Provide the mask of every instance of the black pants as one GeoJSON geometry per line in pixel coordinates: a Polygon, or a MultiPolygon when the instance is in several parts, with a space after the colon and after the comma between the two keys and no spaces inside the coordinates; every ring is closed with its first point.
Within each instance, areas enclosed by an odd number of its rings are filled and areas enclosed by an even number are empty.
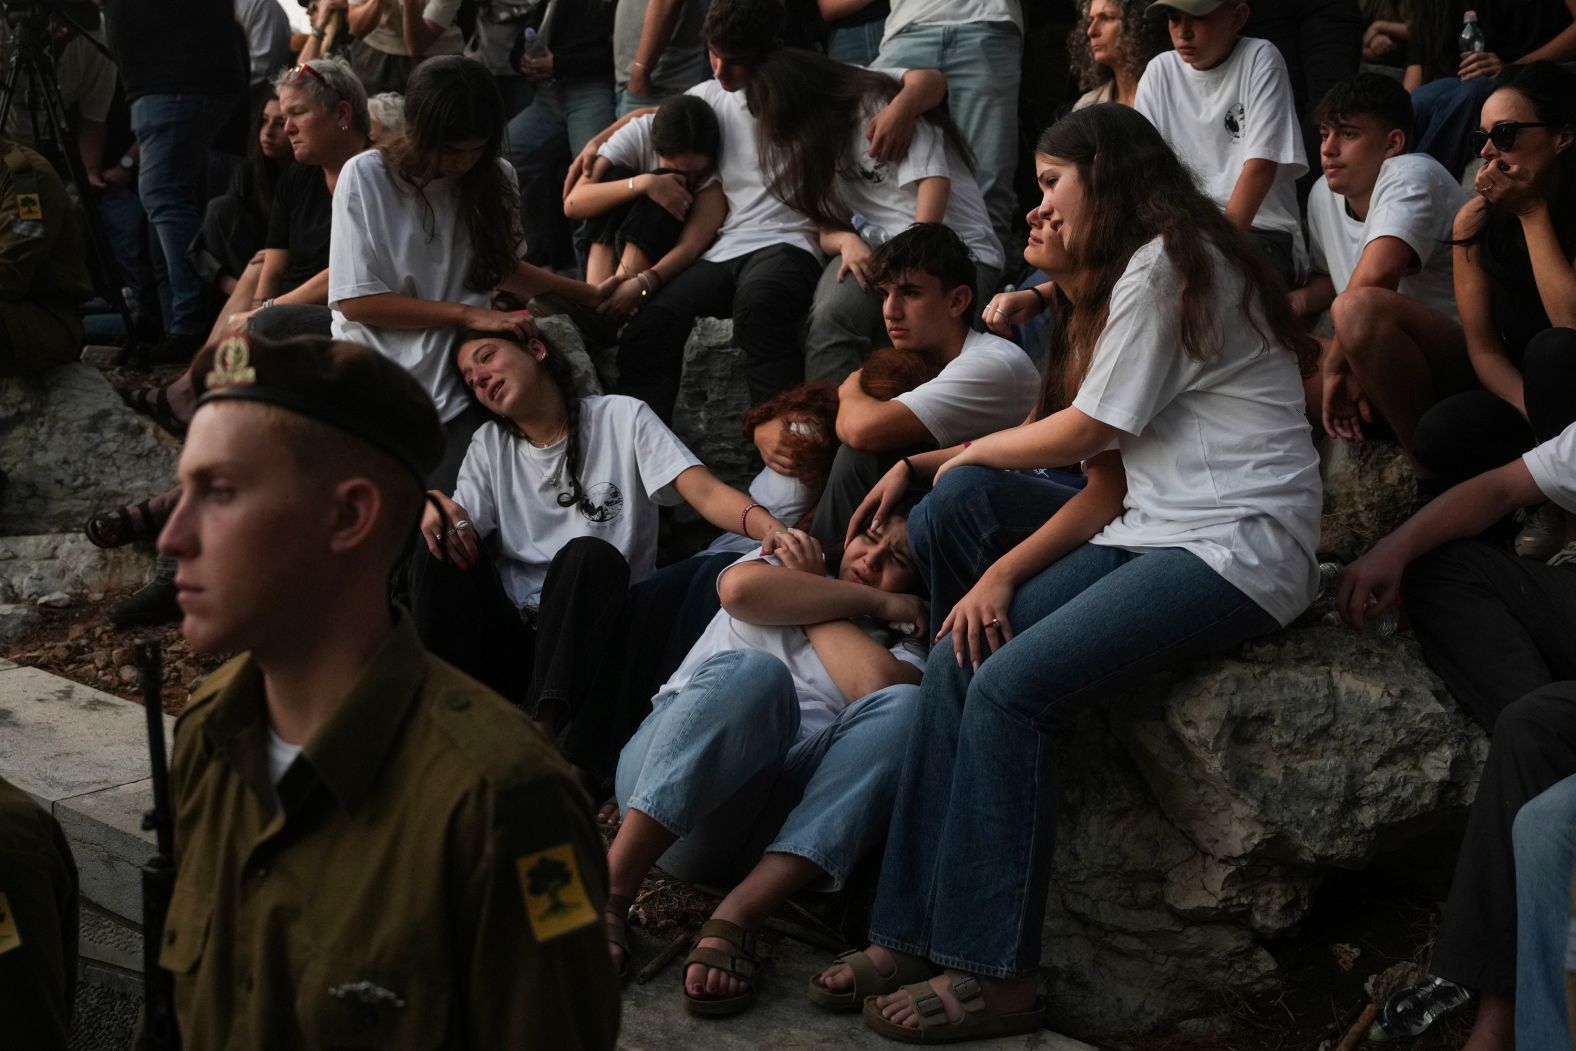
{"type": "Polygon", "coordinates": [[[802,328],[822,267],[812,253],[789,244],[775,244],[725,262],[696,261],[653,296],[623,330],[618,356],[619,393],[644,399],[666,423],[671,421],[683,365],[684,347],[696,317],[732,317],[734,341],[743,350],[745,377],[752,403],[758,403],[803,380],[802,328]]]}
{"type": "Polygon", "coordinates": [[[1416,458],[1435,475],[1440,486],[1449,486],[1511,462],[1537,443],[1551,439],[1576,420],[1576,330],[1552,327],[1537,334],[1526,344],[1519,363],[1524,379],[1525,419],[1514,407],[1486,390],[1474,390],[1446,397],[1424,412],[1415,431],[1414,446],[1416,458]]]}
{"type": "MultiPolygon", "coordinates": [[[[1548,682],[1505,707],[1496,724],[1492,745],[1470,816],[1431,964],[1433,973],[1482,992],[1513,997],[1516,983],[1517,913],[1512,828],[1517,811],[1533,798],[1576,772],[1576,681],[1548,682]]],[[[1576,570],[1561,568],[1552,572],[1566,572],[1576,581],[1576,570]]]]}
{"type": "Polygon", "coordinates": [[[848,526],[854,512],[872,487],[902,456],[925,450],[922,446],[882,454],[868,452],[841,445],[837,451],[825,485],[816,507],[809,531],[821,544],[828,561],[828,568],[835,574],[839,568],[848,526]]]}
{"type": "MultiPolygon", "coordinates": [[[[639,249],[654,263],[668,253],[677,242],[684,223],[646,196],[640,196],[627,204],[586,220],[584,225],[588,243],[612,246],[616,257],[621,256],[625,246],[631,244],[639,249]]],[[[624,166],[614,165],[606,171],[603,182],[615,183],[643,173],[624,166]]],[[[654,173],[661,174],[672,170],[658,168],[654,173]]]]}
{"type": "Polygon", "coordinates": [[[618,550],[601,539],[580,536],[566,544],[550,562],[534,624],[526,622],[506,594],[487,550],[467,571],[432,557],[424,546],[412,560],[411,587],[415,623],[428,649],[537,717],[550,717],[558,729],[559,745],[565,757],[600,780],[610,780],[620,750],[649,709],[649,700],[694,641],[683,633],[701,631],[678,615],[704,560],[690,559],[662,569],[631,588],[629,566],[618,550]]]}

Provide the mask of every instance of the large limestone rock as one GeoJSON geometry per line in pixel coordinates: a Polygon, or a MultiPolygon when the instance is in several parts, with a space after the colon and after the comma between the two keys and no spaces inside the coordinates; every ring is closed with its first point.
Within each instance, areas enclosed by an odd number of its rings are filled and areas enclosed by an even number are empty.
{"type": "Polygon", "coordinates": [[[61,593],[77,596],[138,586],[146,579],[151,560],[147,544],[102,550],[92,545],[82,533],[77,533],[0,537],[0,603],[30,602],[61,593]]]}
{"type": "Polygon", "coordinates": [[[1265,941],[1294,931],[1326,870],[1364,867],[1380,850],[1394,850],[1442,821],[1457,820],[1471,799],[1487,746],[1485,737],[1456,710],[1407,637],[1381,640],[1308,618],[1304,624],[1223,656],[1157,678],[1070,724],[1062,752],[1064,792],[1044,948],[1054,1020],[1087,1031],[1136,1030],[1177,1020],[1217,1002],[1223,989],[1239,993],[1271,989],[1278,977],[1265,941]]]}
{"type": "Polygon", "coordinates": [[[0,537],[76,532],[91,513],[141,499],[172,485],[178,447],[124,406],[102,374],[89,366],[71,363],[33,378],[0,380],[0,467],[9,479],[0,498],[0,537]]]}
{"type": "Polygon", "coordinates": [[[589,353],[582,335],[569,316],[565,314],[536,316],[538,328],[546,338],[570,363],[576,389],[582,396],[599,395],[605,392],[598,370],[589,353]]]}
{"type": "Polygon", "coordinates": [[[1347,563],[1369,549],[1376,541],[1391,532],[1413,513],[1420,499],[1414,470],[1397,443],[1389,441],[1353,442],[1332,437],[1321,443],[1321,473],[1325,489],[1319,553],[1347,563]]]}
{"type": "Polygon", "coordinates": [[[733,342],[731,320],[700,317],[696,322],[685,345],[682,376],[674,417],[674,430],[681,439],[721,480],[744,490],[760,467],[753,445],[743,437],[741,422],[751,403],[744,377],[743,353],[733,342]]]}

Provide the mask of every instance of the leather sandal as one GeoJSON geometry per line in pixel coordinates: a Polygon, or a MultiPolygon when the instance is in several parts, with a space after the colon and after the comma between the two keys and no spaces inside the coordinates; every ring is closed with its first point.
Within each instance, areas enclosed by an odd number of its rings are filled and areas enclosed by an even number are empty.
{"type": "Polygon", "coordinates": [[[626,977],[631,954],[628,938],[628,917],[632,904],[632,899],[624,895],[610,893],[607,897],[604,911],[609,916],[617,916],[624,919],[624,924],[620,925],[605,920],[606,938],[609,944],[622,950],[623,958],[617,970],[617,976],[621,979],[626,977]]]}
{"type": "Polygon", "coordinates": [[[120,388],[118,392],[124,403],[138,413],[147,416],[160,427],[176,438],[184,438],[188,423],[176,415],[169,400],[167,386],[147,385],[132,388],[120,388]]]}
{"type": "Polygon", "coordinates": [[[873,997],[864,1003],[863,1018],[867,1027],[881,1036],[910,1044],[941,1044],[1033,1033],[1042,1027],[1044,1007],[1038,1000],[1033,1010],[1001,1014],[988,1006],[977,978],[961,972],[948,970],[951,990],[963,1009],[964,1017],[956,1023],[948,1019],[943,1001],[927,981],[903,986],[912,998],[918,1025],[913,1027],[894,1023],[886,1018],[873,997]]]}
{"type": "Polygon", "coordinates": [[[838,955],[833,962],[846,964],[853,971],[854,981],[853,989],[841,991],[830,989],[821,982],[819,973],[811,976],[808,982],[807,997],[813,1003],[828,1010],[845,1011],[859,1009],[866,997],[889,994],[906,984],[923,981],[929,978],[930,969],[924,960],[904,953],[895,953],[896,969],[892,975],[882,975],[874,962],[863,950],[851,950],[838,955]]]}
{"type": "Polygon", "coordinates": [[[95,546],[108,549],[120,547],[138,541],[156,539],[168,515],[154,512],[151,500],[144,500],[134,505],[122,506],[113,511],[95,513],[86,520],[83,527],[84,534],[95,546]]]}
{"type": "Polygon", "coordinates": [[[733,946],[734,953],[708,947],[695,947],[689,952],[680,976],[685,1007],[693,1014],[715,1017],[734,1015],[748,1008],[756,997],[756,977],[760,969],[759,960],[755,954],[757,938],[755,933],[727,920],[709,919],[701,927],[696,939],[719,938],[733,946]],[[745,992],[732,997],[718,998],[695,998],[688,993],[687,978],[692,963],[720,970],[750,984],[745,992]]]}

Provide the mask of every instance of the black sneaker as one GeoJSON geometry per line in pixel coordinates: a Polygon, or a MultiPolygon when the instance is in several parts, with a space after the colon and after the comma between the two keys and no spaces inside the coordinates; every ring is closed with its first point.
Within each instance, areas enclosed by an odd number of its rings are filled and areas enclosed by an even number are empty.
{"type": "Polygon", "coordinates": [[[180,620],[183,613],[177,601],[177,590],[173,580],[176,566],[173,560],[159,557],[153,576],[143,587],[110,608],[108,618],[114,627],[155,626],[180,620]]]}

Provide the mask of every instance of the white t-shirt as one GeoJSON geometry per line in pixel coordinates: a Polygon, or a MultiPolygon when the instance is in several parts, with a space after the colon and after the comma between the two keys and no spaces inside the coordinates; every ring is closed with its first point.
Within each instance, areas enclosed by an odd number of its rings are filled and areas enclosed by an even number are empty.
{"type": "Polygon", "coordinates": [[[269,779],[276,787],[284,774],[303,750],[303,745],[290,743],[283,740],[270,724],[267,728],[267,742],[266,747],[269,779]]]}
{"type": "Polygon", "coordinates": [[[1350,214],[1345,197],[1331,191],[1324,176],[1312,188],[1307,205],[1311,269],[1330,275],[1337,293],[1345,290],[1367,244],[1381,237],[1398,237],[1416,253],[1420,268],[1401,277],[1397,291],[1453,319],[1459,318],[1453,287],[1451,240],[1455,214],[1469,195],[1436,159],[1426,154],[1405,154],[1385,159],[1375,183],[1366,220],[1359,220],[1350,214]]]}
{"type": "Polygon", "coordinates": [[[506,593],[517,607],[537,607],[550,560],[571,540],[585,535],[603,539],[619,550],[630,564],[631,584],[643,580],[655,567],[658,526],[657,504],[674,505],[682,501],[672,484],[681,473],[701,463],[643,402],[621,395],[582,397],[579,422],[581,503],[567,508],[557,503],[558,494],[569,491],[567,438],[541,449],[490,421],[473,434],[453,495],[481,536],[499,533],[499,574],[506,593]]]}
{"type": "MultiPolygon", "coordinates": [[[[643,172],[652,171],[659,167],[659,158],[652,140],[651,130],[654,114],[630,121],[616,131],[598,150],[598,156],[607,157],[612,164],[643,172]]],[[[720,180],[718,174],[713,170],[696,190],[703,189],[720,180]]]]}
{"type": "MultiPolygon", "coordinates": [[[[760,503],[775,519],[792,527],[817,501],[818,493],[794,477],[781,474],[764,466],[751,483],[748,491],[752,501],[760,503]]],[[[758,549],[761,543],[739,533],[725,533],[712,542],[705,550],[706,554],[725,552],[747,554],[758,549]]]]}
{"type": "MultiPolygon", "coordinates": [[[[451,360],[457,331],[448,327],[402,330],[368,326],[348,320],[337,307],[340,301],[368,295],[396,293],[416,298],[486,308],[491,306],[492,290],[474,291],[465,284],[472,256],[468,230],[457,199],[457,180],[442,178],[426,183],[419,195],[390,173],[379,150],[362,152],[344,165],[333,195],[328,294],[334,338],[364,343],[405,367],[431,395],[441,418],[446,422],[459,415],[470,402],[451,360]]],[[[513,167],[501,157],[497,163],[511,181],[516,179],[513,167]]]]}
{"type": "Polygon", "coordinates": [[[1257,229],[1281,231],[1292,235],[1298,274],[1307,267],[1294,183],[1308,168],[1290,81],[1283,58],[1274,45],[1265,40],[1241,37],[1231,55],[1211,70],[1198,70],[1184,62],[1174,50],[1161,53],[1149,62],[1137,89],[1134,107],[1149,119],[1195,177],[1199,187],[1224,210],[1247,160],[1266,159],[1278,164],[1276,179],[1251,225],[1257,229]]]}
{"type": "Polygon", "coordinates": [[[970,331],[959,354],[932,379],[892,399],[911,409],[941,449],[1022,423],[1033,408],[1039,394],[1040,376],[1033,362],[1020,346],[993,334],[970,331]]]}
{"type": "Polygon", "coordinates": [[[1011,22],[1021,31],[1023,27],[1023,17],[1019,0],[891,0],[881,46],[885,47],[898,32],[913,24],[946,25],[985,22],[1011,22]]]}
{"type": "MultiPolygon", "coordinates": [[[[1111,293],[1109,319],[1094,349],[1090,368],[1073,403],[1078,410],[1121,431],[1118,443],[1129,483],[1124,512],[1092,541],[1130,550],[1175,547],[1191,552],[1285,625],[1312,603],[1318,581],[1315,551],[1319,533],[1322,495],[1318,460],[1312,444],[1300,376],[1292,354],[1269,344],[1238,312],[1243,281],[1215,252],[1215,308],[1220,344],[1208,362],[1193,361],[1183,351],[1180,328],[1181,279],[1157,238],[1136,251],[1111,293]]],[[[1268,331],[1256,306],[1253,320],[1268,331]]]]}
{"type": "MultiPolygon", "coordinates": [[[[462,53],[464,44],[463,36],[455,21],[463,0],[428,0],[422,8],[421,17],[426,21],[446,28],[424,52],[424,57],[462,53]]],[[[362,38],[367,45],[386,54],[410,55],[403,33],[403,0],[386,0],[385,13],[373,30],[362,38]]],[[[371,0],[350,0],[350,6],[358,6],[371,0]]]]}
{"type": "Polygon", "coordinates": [[[1523,460],[1539,490],[1550,500],[1567,512],[1576,514],[1576,424],[1572,424],[1554,438],[1539,445],[1525,454],[1523,460]]]}
{"type": "MultiPolygon", "coordinates": [[[[973,174],[936,126],[923,118],[915,123],[914,135],[905,157],[894,165],[873,158],[864,130],[886,102],[868,96],[838,167],[838,191],[849,208],[895,236],[914,223],[920,179],[940,177],[950,180],[950,192],[943,222],[959,236],[981,264],[998,269],[1004,261],[1002,248],[992,229],[981,191],[973,174]]],[[[903,69],[875,69],[900,81],[903,69]]]]}
{"type": "Polygon", "coordinates": [[[822,259],[816,228],[808,218],[793,210],[770,192],[757,146],[755,117],[748,110],[744,91],[726,92],[714,78],[692,87],[687,93],[701,98],[712,106],[719,121],[721,142],[718,169],[727,199],[728,213],[715,241],[702,258],[709,261],[724,262],[782,242],[803,248],[818,260],[822,259]]]}
{"type": "MultiPolygon", "coordinates": [[[[804,740],[833,723],[849,704],[825,667],[802,626],[762,626],[735,619],[724,608],[718,612],[669,680],[660,687],[656,697],[682,689],[706,661],[720,653],[736,650],[754,650],[773,655],[785,665],[792,678],[801,710],[799,740],[804,740]]],[[[924,671],[927,651],[913,639],[899,639],[888,648],[895,658],[924,671]]],[[[740,564],[763,559],[757,547],[755,553],[747,555],[719,574],[718,581],[740,564]]],[[[856,622],[874,638],[887,629],[869,620],[856,622]]],[[[782,565],[774,555],[763,558],[772,565],[782,565]]]]}

